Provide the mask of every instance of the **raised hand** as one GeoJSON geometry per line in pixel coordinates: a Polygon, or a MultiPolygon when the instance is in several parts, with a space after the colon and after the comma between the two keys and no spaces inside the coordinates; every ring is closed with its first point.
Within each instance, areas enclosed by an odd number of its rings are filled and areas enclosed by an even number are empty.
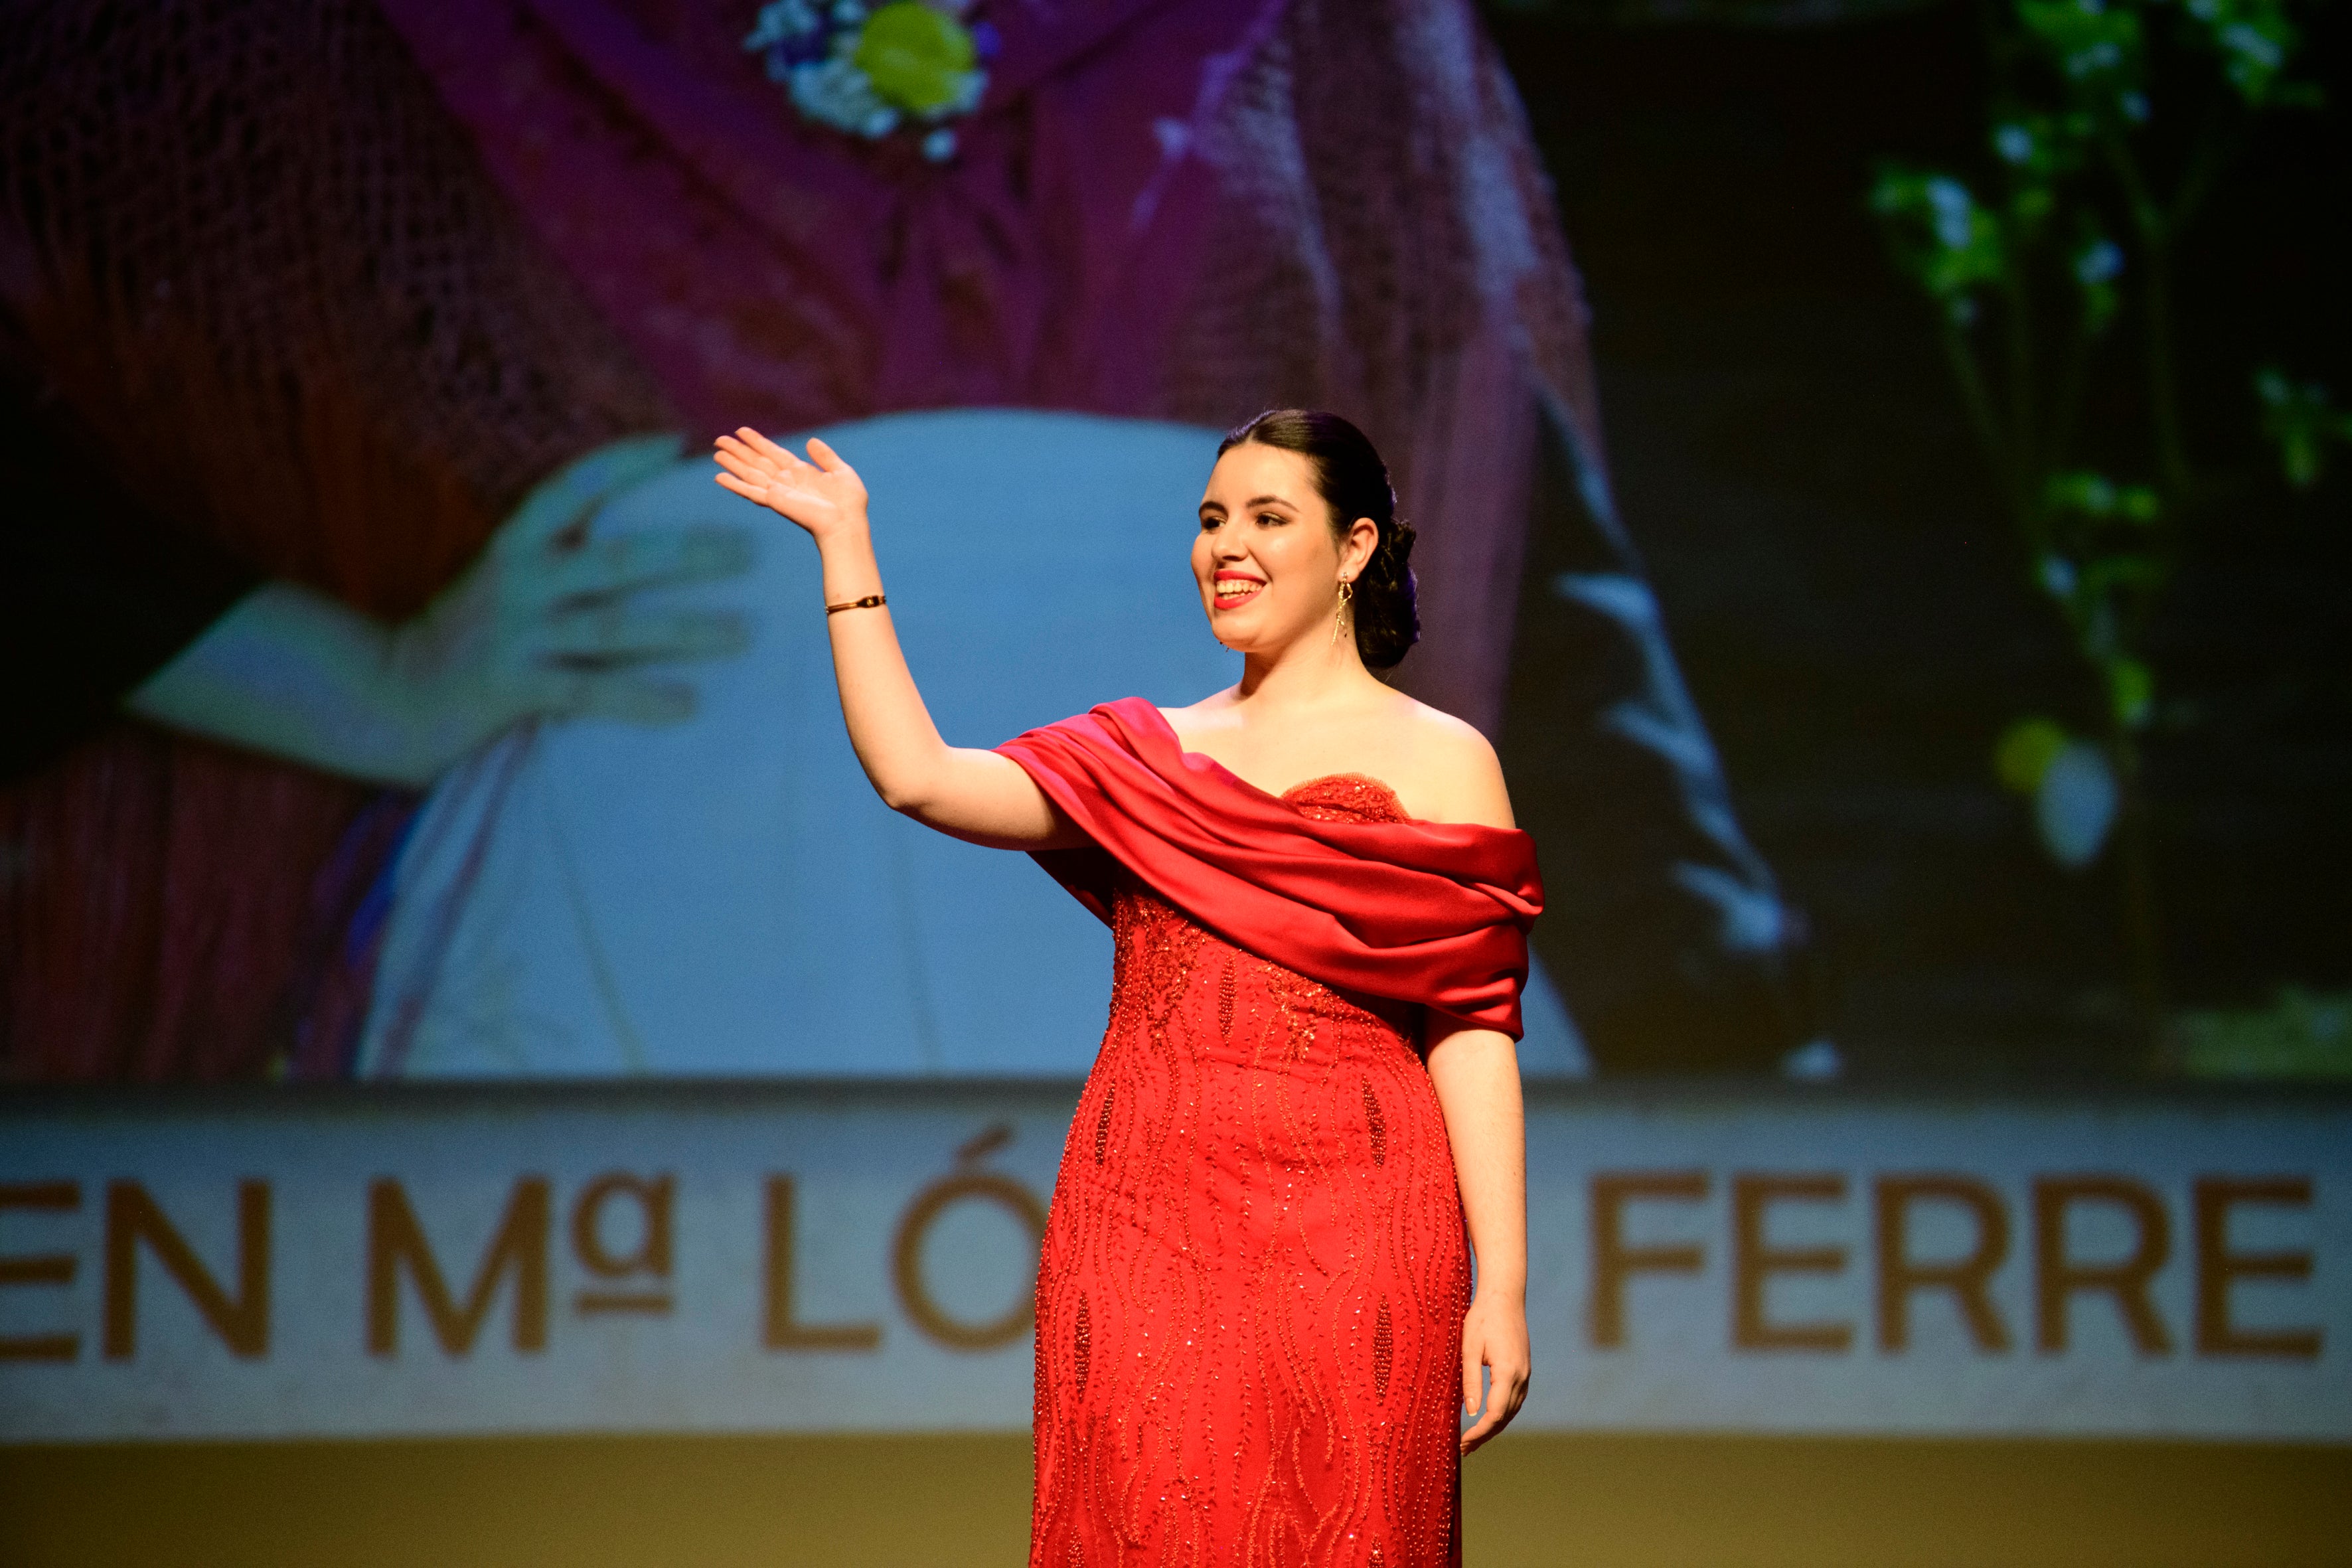
{"type": "Polygon", "coordinates": [[[867,491],[856,471],[822,440],[810,438],[805,460],[747,426],[716,441],[719,485],[787,518],[810,534],[819,549],[825,632],[832,647],[837,688],[852,745],[882,801],[922,822],[971,842],[1024,848],[1066,847],[1086,840],[1056,810],[1017,763],[995,752],[951,748],[942,741],[908,670],[885,600],[866,517],[867,491]]]}
{"type": "Polygon", "coordinates": [[[810,437],[806,461],[749,426],[717,438],[715,455],[722,471],[715,477],[719,485],[777,512],[807,531],[821,546],[844,531],[863,529],[866,520],[867,491],[856,471],[820,438],[810,437]]]}

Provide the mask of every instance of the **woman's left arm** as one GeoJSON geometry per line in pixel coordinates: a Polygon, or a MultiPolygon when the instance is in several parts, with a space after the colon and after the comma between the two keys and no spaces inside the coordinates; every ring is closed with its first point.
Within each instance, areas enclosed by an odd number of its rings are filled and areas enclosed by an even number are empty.
{"type": "Polygon", "coordinates": [[[1483,1365],[1493,1376],[1479,1419],[1461,1436],[1462,1452],[1471,1452],[1503,1428],[1522,1405],[1529,1384],[1530,1350],[1526,1314],[1527,1228],[1524,1113],[1514,1040],[1497,1030],[1440,1026],[1433,1016],[1427,1063],[1444,1118],[1477,1268],[1475,1293],[1465,1321],[1462,1351],[1465,1412],[1479,1411],[1483,1365]]]}

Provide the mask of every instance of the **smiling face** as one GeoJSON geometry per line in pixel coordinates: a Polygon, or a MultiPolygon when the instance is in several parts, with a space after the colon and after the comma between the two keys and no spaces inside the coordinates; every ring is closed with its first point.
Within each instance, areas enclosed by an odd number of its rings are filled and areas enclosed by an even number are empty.
{"type": "Polygon", "coordinates": [[[1244,441],[1219,458],[1200,506],[1201,527],[1191,559],[1213,632],[1228,648],[1268,656],[1308,633],[1325,637],[1334,611],[1339,581],[1359,573],[1378,538],[1376,526],[1360,519],[1344,538],[1335,538],[1330,510],[1317,489],[1310,461],[1299,453],[1244,441]]]}

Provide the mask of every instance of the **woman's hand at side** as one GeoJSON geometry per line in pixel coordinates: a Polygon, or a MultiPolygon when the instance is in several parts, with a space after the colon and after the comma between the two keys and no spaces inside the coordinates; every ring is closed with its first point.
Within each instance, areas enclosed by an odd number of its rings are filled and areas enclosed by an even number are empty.
{"type": "MultiPolygon", "coordinates": [[[[826,616],[843,713],[853,746],[875,790],[890,807],[951,836],[992,847],[1029,849],[1072,847],[1086,841],[1016,762],[993,751],[948,746],[940,736],[905,662],[887,606],[843,610],[826,616]]],[[[866,488],[853,468],[822,440],[811,437],[804,459],[747,426],[718,439],[719,484],[788,519],[809,533],[820,550],[824,602],[843,605],[880,595],[883,587],[869,533],[866,488]]]]}
{"type": "MultiPolygon", "coordinates": [[[[1527,1394],[1532,1362],[1525,1307],[1528,1268],[1524,1108],[1514,1039],[1504,1033],[1430,1016],[1426,1045],[1427,1067],[1440,1102],[1477,1268],[1475,1294],[1463,1322],[1464,1411],[1478,1417],[1461,1437],[1462,1452],[1468,1453],[1494,1437],[1516,1415],[1527,1394]]],[[[1420,736],[1427,794],[1444,812],[1443,819],[1507,829],[1514,820],[1501,768],[1489,743],[1468,725],[1438,714],[1420,736]]]]}
{"type": "Polygon", "coordinates": [[[1482,1272],[1478,1291],[1464,1320],[1464,1413],[1478,1416],[1474,1425],[1461,1435],[1461,1452],[1469,1454],[1500,1432],[1522,1407],[1530,1382],[1531,1351],[1523,1290],[1489,1289],[1482,1272]],[[1480,1404],[1482,1381],[1486,1382],[1483,1412],[1480,1404]]]}
{"type": "Polygon", "coordinates": [[[1471,1452],[1498,1433],[1518,1411],[1528,1390],[1532,1358],[1526,1316],[1527,1244],[1524,1113],[1514,1040],[1500,1031],[1441,1023],[1433,1017],[1426,1060],[1446,1127],[1477,1269],[1475,1293],[1464,1321],[1462,1352],[1464,1411],[1478,1418],[1461,1436],[1462,1452],[1471,1452]]]}

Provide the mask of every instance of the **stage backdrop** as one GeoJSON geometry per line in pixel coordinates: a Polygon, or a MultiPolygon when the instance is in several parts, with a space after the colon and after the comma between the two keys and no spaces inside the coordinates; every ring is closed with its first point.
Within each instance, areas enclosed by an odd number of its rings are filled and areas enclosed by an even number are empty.
{"type": "MultiPolygon", "coordinates": [[[[1020,1086],[788,1084],[245,1092],[211,1099],[19,1098],[0,1108],[0,1442],[559,1432],[1019,1430],[1029,1420],[1034,1255],[1076,1086],[1061,1080],[1020,1086]]],[[[2352,1107],[2340,1099],[1986,1100],[1566,1089],[1537,1091],[1530,1116],[1532,1395],[1520,1421],[1534,1428],[1894,1434],[2111,1434],[2346,1442],[2352,1428],[2352,1107]]]]}

